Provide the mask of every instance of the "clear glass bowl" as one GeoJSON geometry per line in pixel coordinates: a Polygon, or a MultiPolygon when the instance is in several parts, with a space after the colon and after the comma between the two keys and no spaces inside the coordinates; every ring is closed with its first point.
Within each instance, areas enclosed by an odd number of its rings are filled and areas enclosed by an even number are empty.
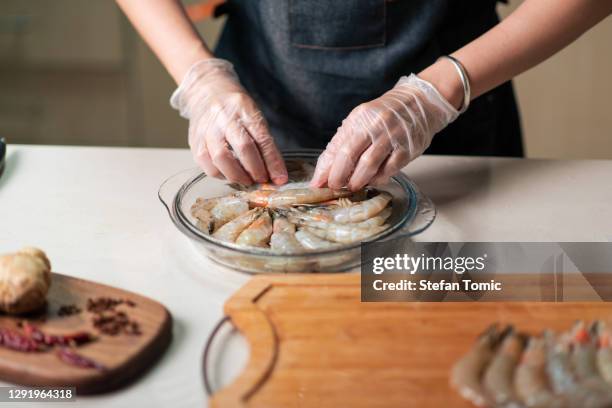
{"type": "MultiPolygon", "coordinates": [[[[220,241],[196,228],[196,221],[190,212],[191,206],[198,197],[208,198],[226,195],[236,191],[226,181],[208,177],[199,169],[189,169],[174,175],[163,182],[158,194],[172,221],[181,232],[190,238],[196,249],[218,263],[231,268],[253,273],[312,272],[337,272],[352,269],[360,264],[360,243],[338,246],[328,250],[312,251],[301,254],[278,254],[264,248],[248,248],[220,241]]],[[[392,213],[388,220],[390,228],[371,238],[367,241],[380,241],[404,236],[413,236],[423,231],[431,225],[437,215],[432,201],[422,194],[414,183],[401,173],[391,179],[388,184],[374,186],[380,190],[385,190],[392,194],[392,213]]],[[[283,152],[285,160],[298,159],[315,164],[321,152],[317,150],[296,150],[283,152]]]]}

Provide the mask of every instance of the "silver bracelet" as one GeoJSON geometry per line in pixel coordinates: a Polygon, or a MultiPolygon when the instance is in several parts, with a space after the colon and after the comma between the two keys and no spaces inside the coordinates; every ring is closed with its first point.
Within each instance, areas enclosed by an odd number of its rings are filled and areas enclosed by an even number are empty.
{"type": "Polygon", "coordinates": [[[462,83],[464,94],[463,102],[458,111],[460,115],[465,112],[468,108],[470,104],[471,98],[471,88],[469,78],[466,70],[462,63],[454,57],[449,55],[443,55],[439,59],[445,58],[449,60],[453,64],[459,75],[462,83]]]}

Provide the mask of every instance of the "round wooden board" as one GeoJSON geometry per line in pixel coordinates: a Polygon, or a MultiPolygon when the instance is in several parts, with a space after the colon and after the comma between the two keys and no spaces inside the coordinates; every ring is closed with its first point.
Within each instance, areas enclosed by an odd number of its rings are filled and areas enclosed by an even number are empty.
{"type": "Polygon", "coordinates": [[[101,335],[93,342],[80,346],[77,352],[100,363],[107,368],[103,371],[72,366],[60,360],[52,350],[43,352],[27,353],[0,347],[0,379],[12,383],[31,386],[75,386],[78,394],[101,393],[119,388],[132,380],[151,366],[165,351],[171,340],[172,319],[167,309],[162,305],[148,298],[116,288],[59,274],[53,273],[46,311],[36,315],[22,317],[0,315],[0,327],[18,330],[18,322],[26,320],[48,334],[67,334],[83,330],[98,335],[98,331],[93,327],[91,320],[93,315],[85,310],[88,298],[106,297],[132,300],[136,306],[119,305],[116,309],[125,311],[131,319],[139,323],[142,334],[138,335],[119,334],[115,336],[101,335]],[[81,313],[69,316],[60,317],[57,312],[61,305],[73,304],[82,309],[81,313]]]}

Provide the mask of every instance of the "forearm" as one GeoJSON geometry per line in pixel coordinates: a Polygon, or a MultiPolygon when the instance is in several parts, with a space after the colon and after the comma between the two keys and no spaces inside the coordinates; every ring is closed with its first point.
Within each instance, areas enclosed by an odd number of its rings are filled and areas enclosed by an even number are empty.
{"type": "MultiPolygon", "coordinates": [[[[472,99],[540,63],[569,44],[612,12],[612,0],[526,0],[519,8],[499,24],[478,38],[452,54],[463,63],[468,73],[472,87],[472,99]]],[[[449,101],[457,107],[462,103],[462,88],[453,66],[447,60],[440,60],[420,73],[420,77],[434,84],[449,101]]]]}
{"type": "Polygon", "coordinates": [[[120,7],[177,83],[181,81],[188,69],[196,62],[213,56],[189,20],[179,0],[116,0],[120,7]]]}

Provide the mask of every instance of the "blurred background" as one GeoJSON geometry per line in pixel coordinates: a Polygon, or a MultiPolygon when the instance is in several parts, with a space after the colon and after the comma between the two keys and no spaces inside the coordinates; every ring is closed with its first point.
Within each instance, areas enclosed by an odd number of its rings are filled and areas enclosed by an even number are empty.
{"type": "MultiPolygon", "coordinates": [[[[168,104],[169,97],[175,87],[173,81],[133,29],[112,0],[0,0],[0,135],[13,143],[170,147],[186,147],[187,125],[168,104]]],[[[591,158],[612,159],[612,110],[610,100],[612,93],[612,55],[610,44],[612,37],[612,18],[609,17],[569,47],[543,64],[517,78],[515,82],[520,107],[528,158],[591,158]]],[[[214,47],[224,19],[209,19],[196,24],[209,46],[214,47]]],[[[500,15],[505,16],[518,5],[519,1],[512,0],[507,4],[499,6],[500,15]]]]}

